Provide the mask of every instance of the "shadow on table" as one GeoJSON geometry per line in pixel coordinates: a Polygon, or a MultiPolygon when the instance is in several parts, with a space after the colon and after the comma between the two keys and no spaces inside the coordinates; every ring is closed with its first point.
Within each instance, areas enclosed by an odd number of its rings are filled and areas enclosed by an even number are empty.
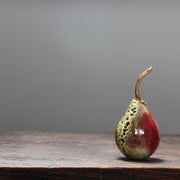
{"type": "Polygon", "coordinates": [[[137,160],[129,159],[125,157],[119,157],[118,160],[120,160],[128,162],[134,162],[147,163],[156,163],[165,162],[165,160],[157,158],[150,158],[143,160],[137,160]]]}

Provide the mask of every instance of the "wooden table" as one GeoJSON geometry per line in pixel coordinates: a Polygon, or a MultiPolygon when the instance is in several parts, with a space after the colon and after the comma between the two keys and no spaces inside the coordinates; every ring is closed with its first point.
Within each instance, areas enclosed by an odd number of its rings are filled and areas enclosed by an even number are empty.
{"type": "Polygon", "coordinates": [[[82,180],[91,179],[107,180],[116,179],[163,179],[180,179],[180,136],[166,136],[162,137],[161,143],[157,151],[152,157],[145,161],[136,162],[127,160],[116,147],[113,134],[76,133],[50,132],[38,132],[25,131],[21,132],[16,132],[4,133],[0,135],[0,179],[34,179],[68,179],[66,180],[75,179],[84,179],[82,180]]]}

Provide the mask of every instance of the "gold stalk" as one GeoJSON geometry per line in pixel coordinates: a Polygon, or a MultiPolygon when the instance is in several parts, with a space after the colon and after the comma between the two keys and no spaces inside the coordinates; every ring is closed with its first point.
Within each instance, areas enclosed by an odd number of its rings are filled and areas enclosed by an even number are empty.
{"type": "Polygon", "coordinates": [[[135,96],[137,100],[141,100],[139,91],[139,87],[141,82],[144,77],[152,71],[153,67],[152,66],[150,67],[143,72],[139,77],[137,80],[135,87],[135,96]]]}

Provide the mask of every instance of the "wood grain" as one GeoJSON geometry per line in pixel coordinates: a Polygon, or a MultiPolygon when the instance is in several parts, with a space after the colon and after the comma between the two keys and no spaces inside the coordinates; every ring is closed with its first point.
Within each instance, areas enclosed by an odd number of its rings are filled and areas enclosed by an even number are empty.
{"type": "Polygon", "coordinates": [[[5,133],[0,135],[0,179],[132,179],[180,179],[180,136],[163,136],[159,147],[155,154],[152,157],[145,161],[131,161],[125,158],[116,147],[113,134],[76,133],[50,132],[38,132],[25,131],[21,132],[13,132],[5,133]]]}

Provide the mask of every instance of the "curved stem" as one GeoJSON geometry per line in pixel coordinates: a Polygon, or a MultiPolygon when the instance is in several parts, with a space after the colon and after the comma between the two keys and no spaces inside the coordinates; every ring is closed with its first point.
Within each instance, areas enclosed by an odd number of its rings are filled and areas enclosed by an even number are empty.
{"type": "Polygon", "coordinates": [[[143,72],[139,77],[137,80],[135,87],[135,95],[136,99],[141,100],[139,90],[139,86],[143,78],[152,71],[153,67],[152,66],[150,67],[143,72]]]}

